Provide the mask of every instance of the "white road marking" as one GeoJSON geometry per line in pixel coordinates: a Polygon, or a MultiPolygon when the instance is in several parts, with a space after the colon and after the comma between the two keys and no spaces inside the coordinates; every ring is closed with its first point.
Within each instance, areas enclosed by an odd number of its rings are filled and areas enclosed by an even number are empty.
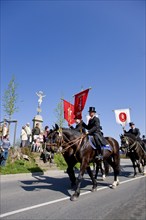
{"type": "MultiPolygon", "coordinates": [[[[70,199],[70,196],[69,196],[59,199],[47,202],[32,206],[24,208],[9,212],[5,213],[0,215],[0,218],[5,217],[16,214],[21,212],[25,212],[25,211],[37,208],[48,205],[55,203],[56,203],[70,199]]],[[[146,177],[144,176],[139,176],[141,177],[137,177],[133,179],[126,180],[122,182],[120,182],[120,185],[125,183],[129,182],[142,178],[146,177]]],[[[109,186],[104,186],[106,187],[102,187],[98,189],[96,190],[99,191],[109,188],[109,186]]],[[[88,192],[84,192],[80,194],[80,196],[85,195],[91,193],[91,191],[86,191],[88,192]]]]}

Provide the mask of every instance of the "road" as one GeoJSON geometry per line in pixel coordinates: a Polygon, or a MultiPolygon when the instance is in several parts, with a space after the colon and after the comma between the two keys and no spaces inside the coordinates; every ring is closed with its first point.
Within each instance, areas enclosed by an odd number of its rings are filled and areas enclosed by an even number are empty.
{"type": "Polygon", "coordinates": [[[123,160],[122,158],[121,163],[122,171],[119,178],[120,180],[120,184],[116,189],[112,189],[108,186],[113,182],[112,172],[110,175],[105,181],[102,181],[100,174],[97,180],[98,182],[98,188],[97,192],[92,193],[91,190],[92,187],[91,182],[87,174],[85,174],[83,182],[82,181],[81,195],[78,200],[74,202],[70,201],[70,195],[74,192],[70,190],[70,183],[67,174],[62,171],[50,171],[42,175],[30,175],[30,174],[2,176],[1,179],[1,219],[8,219],[19,220],[23,219],[27,220],[48,219],[60,220],[65,219],[85,219],[124,220],[146,220],[146,178],[139,174],[136,178],[132,178],[133,169],[129,160],[123,160]]]}

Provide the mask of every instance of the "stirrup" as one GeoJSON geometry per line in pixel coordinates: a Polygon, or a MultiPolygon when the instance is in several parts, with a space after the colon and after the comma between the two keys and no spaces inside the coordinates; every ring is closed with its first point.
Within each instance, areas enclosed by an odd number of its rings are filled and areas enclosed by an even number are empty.
{"type": "Polygon", "coordinates": [[[102,160],[103,160],[103,155],[99,154],[100,155],[96,155],[95,158],[95,159],[102,160]]]}

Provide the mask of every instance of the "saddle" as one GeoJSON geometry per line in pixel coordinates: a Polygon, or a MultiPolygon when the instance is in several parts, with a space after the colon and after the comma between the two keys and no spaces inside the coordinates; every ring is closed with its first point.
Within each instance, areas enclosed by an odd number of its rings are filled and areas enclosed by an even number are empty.
{"type": "MultiPolygon", "coordinates": [[[[96,150],[96,145],[93,137],[91,136],[87,136],[89,137],[89,141],[92,148],[96,150]]],[[[105,145],[107,146],[101,146],[101,149],[102,151],[107,150],[112,151],[112,149],[110,145],[105,145]]]]}

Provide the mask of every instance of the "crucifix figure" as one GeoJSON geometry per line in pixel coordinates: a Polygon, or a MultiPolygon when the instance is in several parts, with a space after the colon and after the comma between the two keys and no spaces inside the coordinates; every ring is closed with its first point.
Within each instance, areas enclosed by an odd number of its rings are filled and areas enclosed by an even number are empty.
{"type": "Polygon", "coordinates": [[[43,100],[42,99],[47,95],[43,95],[43,93],[44,92],[40,91],[39,92],[35,94],[39,97],[38,102],[38,107],[40,107],[43,100]]]}

